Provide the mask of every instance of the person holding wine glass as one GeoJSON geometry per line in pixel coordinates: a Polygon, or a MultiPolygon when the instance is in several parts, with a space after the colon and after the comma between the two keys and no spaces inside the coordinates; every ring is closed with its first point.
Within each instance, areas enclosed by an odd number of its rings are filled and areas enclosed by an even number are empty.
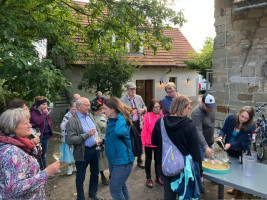
{"type": "Polygon", "coordinates": [[[44,185],[48,180],[49,176],[58,172],[60,165],[59,160],[53,163],[41,171],[38,162],[33,156],[37,154],[36,146],[27,138],[31,133],[31,125],[29,122],[30,115],[29,111],[18,108],[16,109],[9,109],[0,115],[0,196],[2,200],[29,199],[46,199],[44,185]]]}
{"type": "MultiPolygon", "coordinates": [[[[240,153],[240,152],[245,151],[244,152],[248,150],[250,148],[251,140],[250,140],[252,133],[256,128],[256,124],[253,120],[254,114],[255,116],[254,109],[250,106],[245,106],[241,108],[237,114],[232,114],[227,117],[224,124],[222,129],[220,130],[219,137],[215,140],[218,141],[224,141],[224,150],[226,150],[229,155],[235,157],[239,157],[240,153]]],[[[234,194],[235,198],[243,197],[244,193],[238,190],[234,189],[230,189],[229,191],[228,189],[228,194],[234,194]]]]}
{"type": "Polygon", "coordinates": [[[83,185],[85,178],[87,166],[90,165],[90,171],[89,196],[89,200],[96,200],[100,198],[97,195],[98,185],[99,163],[100,151],[95,148],[103,142],[101,138],[97,143],[94,138],[99,135],[100,130],[98,128],[92,115],[89,111],[90,111],[90,102],[87,98],[81,97],[76,101],[76,105],[77,111],[69,120],[66,127],[67,135],[67,143],[74,146],[74,151],[73,153],[77,172],[76,173],[76,180],[77,200],[84,200],[84,190],[83,185]]]}
{"type": "MultiPolygon", "coordinates": [[[[98,126],[100,130],[99,134],[101,139],[105,137],[107,122],[107,120],[104,114],[104,111],[103,106],[100,101],[96,101],[92,103],[91,108],[92,113],[97,126],[98,126]]],[[[103,143],[101,146],[100,152],[99,169],[101,177],[102,184],[105,185],[109,185],[109,183],[107,179],[104,174],[104,170],[108,170],[108,162],[104,149],[105,147],[103,143]]]]}
{"type": "MultiPolygon", "coordinates": [[[[41,134],[39,129],[36,125],[32,125],[31,131],[31,135],[27,138],[29,139],[36,145],[38,152],[38,154],[34,156],[37,160],[40,166],[41,171],[42,170],[44,169],[41,156],[42,152],[42,147],[40,142],[40,138],[41,134]]],[[[16,99],[16,98],[9,102],[7,109],[11,109],[22,108],[24,110],[30,111],[29,110],[27,101],[25,101],[21,99],[16,99]]]]}
{"type": "MultiPolygon", "coordinates": [[[[46,167],[46,155],[48,147],[48,139],[51,138],[52,138],[53,133],[53,129],[52,118],[49,116],[50,110],[48,107],[48,101],[47,97],[43,96],[38,96],[36,97],[35,98],[35,102],[32,106],[30,110],[31,114],[30,122],[35,125],[40,129],[41,134],[40,138],[42,146],[42,156],[41,154],[42,162],[45,169],[46,167]]],[[[53,176],[49,177],[52,178],[53,176]]]]}

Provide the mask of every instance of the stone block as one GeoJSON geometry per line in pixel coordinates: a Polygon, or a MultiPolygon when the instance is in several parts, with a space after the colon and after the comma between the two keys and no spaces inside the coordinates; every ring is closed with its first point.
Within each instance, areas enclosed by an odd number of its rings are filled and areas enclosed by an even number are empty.
{"type": "Polygon", "coordinates": [[[238,100],[243,101],[252,101],[253,97],[253,95],[251,94],[243,94],[239,93],[238,96],[238,100]]]}
{"type": "Polygon", "coordinates": [[[230,7],[231,5],[229,1],[230,0],[225,1],[219,0],[215,0],[214,5],[216,6],[214,6],[217,10],[217,8],[221,9],[220,8],[230,7]]]}
{"type": "Polygon", "coordinates": [[[237,21],[233,21],[232,25],[233,23],[232,27],[233,31],[237,31],[241,30],[244,22],[243,20],[239,20],[237,21]]]}
{"type": "Polygon", "coordinates": [[[248,88],[248,92],[251,93],[258,91],[259,87],[257,86],[249,86],[248,88]]]}
{"type": "Polygon", "coordinates": [[[260,27],[266,27],[267,25],[267,15],[266,17],[262,17],[260,20],[260,27]]]}
{"type": "Polygon", "coordinates": [[[216,35],[216,43],[219,43],[224,44],[225,42],[225,32],[223,32],[216,35]]]}
{"type": "MultiPolygon", "coordinates": [[[[234,83],[232,82],[229,86],[229,87],[232,93],[233,92],[247,92],[248,90],[248,84],[244,83],[234,83]]],[[[235,97],[236,96],[239,94],[235,93],[235,97]]]]}
{"type": "Polygon", "coordinates": [[[246,19],[247,17],[248,16],[244,13],[241,13],[239,12],[233,15],[233,22],[242,20],[242,21],[246,19]]]}
{"type": "Polygon", "coordinates": [[[248,20],[244,21],[242,29],[245,30],[253,30],[258,28],[258,22],[256,20],[250,19],[252,20],[248,20]]]}
{"type": "Polygon", "coordinates": [[[241,72],[240,74],[241,69],[238,67],[232,67],[228,69],[229,76],[240,76],[241,72]]]}
{"type": "Polygon", "coordinates": [[[219,84],[223,84],[227,83],[227,79],[226,74],[224,74],[220,73],[220,74],[213,75],[213,80],[219,84]]]}
{"type": "Polygon", "coordinates": [[[232,22],[231,16],[224,16],[222,17],[217,17],[215,21],[214,26],[231,24],[232,22]]]}
{"type": "Polygon", "coordinates": [[[229,111],[229,107],[227,106],[217,106],[217,112],[224,113],[228,113],[229,111]]]}
{"type": "Polygon", "coordinates": [[[254,93],[254,101],[257,102],[266,103],[267,101],[267,91],[266,91],[262,93],[254,93]]]}
{"type": "Polygon", "coordinates": [[[245,65],[242,69],[242,77],[253,77],[255,73],[255,67],[253,66],[245,65]]]}
{"type": "MultiPolygon", "coordinates": [[[[228,53],[227,51],[229,58],[231,56],[232,57],[237,56],[241,56],[242,54],[242,53],[241,49],[237,47],[234,47],[230,49],[229,48],[228,53]]],[[[234,57],[237,58],[239,57],[234,57]]]]}
{"type": "Polygon", "coordinates": [[[266,38],[267,28],[267,27],[261,27],[257,29],[255,36],[255,38],[266,38]]]}
{"type": "Polygon", "coordinates": [[[248,13],[248,17],[249,19],[258,18],[262,16],[263,12],[264,11],[260,8],[253,8],[255,9],[250,9],[248,13]]]}
{"type": "Polygon", "coordinates": [[[219,91],[225,91],[225,84],[215,84],[212,86],[212,90],[219,91]]]}
{"type": "Polygon", "coordinates": [[[225,55],[225,50],[223,49],[219,49],[213,52],[213,59],[216,58],[214,59],[219,58],[226,56],[225,55]]]}

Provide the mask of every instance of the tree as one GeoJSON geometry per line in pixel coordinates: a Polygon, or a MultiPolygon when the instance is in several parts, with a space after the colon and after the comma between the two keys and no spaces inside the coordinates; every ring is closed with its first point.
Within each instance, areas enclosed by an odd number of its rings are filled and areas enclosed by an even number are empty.
{"type": "MultiPolygon", "coordinates": [[[[107,0],[91,0],[84,6],[68,0],[22,0],[18,1],[12,0],[0,0],[0,78],[4,81],[3,86],[6,86],[9,91],[21,93],[21,99],[30,100],[37,95],[43,95],[47,96],[52,100],[56,99],[60,90],[71,88],[71,83],[63,76],[62,71],[66,68],[70,67],[73,62],[78,59],[85,59],[86,63],[94,63],[91,55],[97,53],[97,58],[103,58],[104,55],[112,55],[108,60],[112,63],[124,63],[114,56],[125,54],[125,43],[135,44],[136,50],[142,46],[147,46],[157,52],[159,42],[165,50],[170,50],[172,38],[163,36],[163,30],[168,26],[167,21],[172,23],[181,25],[185,22],[182,12],[176,12],[167,6],[173,1],[163,0],[115,0],[111,1],[107,0]],[[33,43],[47,38],[48,44],[48,56],[41,59],[38,57],[38,53],[33,43]],[[117,39],[115,43],[110,39],[117,35],[117,39]],[[67,64],[62,69],[61,60],[67,64]],[[137,30],[143,33],[139,34],[137,30]],[[79,44],[83,41],[83,45],[79,44]]],[[[117,70],[117,65],[113,65],[111,74],[117,70]]],[[[89,68],[90,73],[94,72],[98,69],[89,68]]],[[[127,72],[131,73],[135,70],[126,69],[127,72]]],[[[100,83],[96,83],[95,87],[100,87],[100,83]]],[[[122,82],[116,82],[121,86],[122,82]]],[[[99,77],[101,80],[104,76],[99,77]]],[[[88,86],[93,87],[89,83],[88,86]]],[[[121,66],[126,66],[125,63],[121,66]]]]}
{"type": "Polygon", "coordinates": [[[108,57],[101,55],[95,55],[95,58],[91,60],[91,63],[86,66],[86,71],[83,75],[82,80],[79,85],[79,89],[84,89],[89,92],[100,91],[109,95],[114,96],[121,97],[122,92],[123,92],[122,88],[122,84],[126,83],[132,76],[132,75],[137,69],[135,66],[134,61],[129,61],[125,56],[116,54],[118,55],[109,55],[108,57]]]}
{"type": "Polygon", "coordinates": [[[190,69],[194,69],[198,71],[205,79],[206,77],[206,69],[210,69],[212,68],[212,64],[213,46],[214,40],[211,38],[207,38],[204,43],[204,45],[200,53],[190,53],[190,57],[196,59],[193,61],[184,61],[184,63],[188,65],[186,66],[190,69]]]}

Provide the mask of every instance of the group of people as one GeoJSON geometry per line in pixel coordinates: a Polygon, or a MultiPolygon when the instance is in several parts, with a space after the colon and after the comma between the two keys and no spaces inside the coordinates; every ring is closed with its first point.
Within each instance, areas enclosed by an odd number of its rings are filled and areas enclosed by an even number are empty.
{"type": "MultiPolygon", "coordinates": [[[[190,119],[187,114],[191,111],[190,98],[178,93],[175,84],[171,82],[165,85],[166,96],[161,101],[154,99],[146,106],[141,96],[136,94],[136,85],[129,81],[126,85],[127,94],[120,99],[116,97],[104,98],[101,92],[97,92],[97,97],[91,102],[86,98],[76,94],[64,117],[60,127],[62,131],[62,143],[61,150],[63,154],[61,161],[68,162],[68,176],[76,169],[76,181],[77,199],[85,200],[84,187],[87,166],[90,165],[89,199],[96,200],[101,198],[97,195],[99,174],[104,185],[109,185],[112,198],[118,200],[130,199],[129,193],[126,182],[132,170],[135,158],[132,152],[130,134],[131,126],[135,126],[141,137],[145,162],[143,166],[142,156],[137,157],[137,167],[145,169],[146,177],[146,186],[152,189],[153,185],[151,173],[151,165],[154,153],[155,167],[155,181],[159,184],[164,186],[164,200],[175,199],[179,194],[171,186],[175,178],[181,178],[174,176],[166,176],[162,169],[162,155],[163,145],[162,131],[166,131],[168,137],[186,159],[190,157],[196,165],[196,179],[200,180],[199,187],[187,189],[192,193],[183,193],[191,197],[198,197],[202,184],[202,161],[205,156],[212,157],[214,153],[213,149],[215,125],[215,98],[209,94],[203,95],[201,102],[193,111],[190,119]],[[109,170],[109,179],[104,175],[104,170],[109,170]]],[[[6,111],[0,115],[0,199],[45,199],[44,185],[50,177],[59,171],[60,164],[58,160],[47,167],[46,162],[46,154],[48,147],[48,140],[53,134],[53,127],[51,117],[49,116],[48,101],[46,97],[40,96],[35,98],[35,102],[29,112],[26,101],[20,100],[13,100],[6,111]],[[38,127],[40,131],[40,137],[31,137],[31,130],[32,124],[38,127]]],[[[254,112],[252,107],[246,105],[236,114],[228,115],[217,139],[225,139],[225,150],[232,156],[238,156],[241,149],[246,150],[250,147],[250,133],[255,130],[255,124],[253,120],[254,112]]]]}

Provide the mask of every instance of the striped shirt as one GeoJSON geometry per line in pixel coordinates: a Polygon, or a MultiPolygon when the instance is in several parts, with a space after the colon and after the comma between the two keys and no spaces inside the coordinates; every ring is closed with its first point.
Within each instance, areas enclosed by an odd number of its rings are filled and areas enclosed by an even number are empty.
{"type": "MultiPolygon", "coordinates": [[[[95,126],[94,122],[88,114],[84,115],[78,111],[76,111],[76,113],[79,118],[83,129],[83,133],[87,133],[90,129],[96,129],[96,124],[95,126]]],[[[94,137],[98,136],[98,134],[97,129],[94,136],[90,136],[85,142],[85,146],[87,147],[91,147],[95,145],[96,143],[94,139],[94,137]]]]}

